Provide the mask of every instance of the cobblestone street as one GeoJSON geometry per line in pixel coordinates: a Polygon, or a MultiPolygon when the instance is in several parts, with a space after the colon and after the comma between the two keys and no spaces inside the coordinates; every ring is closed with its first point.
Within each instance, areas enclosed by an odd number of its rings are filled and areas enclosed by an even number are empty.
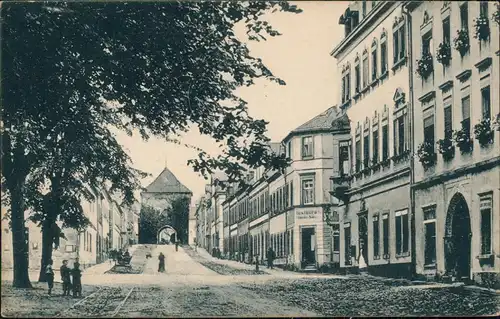
{"type": "Polygon", "coordinates": [[[118,273],[113,270],[101,275],[89,268],[91,274],[84,278],[84,298],[76,299],[60,296],[61,286],[56,282],[55,295],[47,297],[45,285],[34,283],[36,290],[13,290],[7,281],[2,281],[2,315],[10,317],[53,317],[155,317],[222,316],[351,316],[376,315],[385,316],[462,315],[466,314],[491,315],[500,312],[500,294],[458,286],[440,285],[413,285],[407,281],[361,276],[341,276],[293,273],[279,270],[269,271],[264,269],[258,274],[251,270],[252,266],[239,263],[208,258],[206,252],[180,248],[176,253],[174,246],[140,247],[133,254],[132,268],[136,273],[118,273]],[[166,274],[157,273],[157,258],[160,251],[166,255],[166,274]],[[152,251],[152,258],[145,257],[147,251],[152,251]]]}

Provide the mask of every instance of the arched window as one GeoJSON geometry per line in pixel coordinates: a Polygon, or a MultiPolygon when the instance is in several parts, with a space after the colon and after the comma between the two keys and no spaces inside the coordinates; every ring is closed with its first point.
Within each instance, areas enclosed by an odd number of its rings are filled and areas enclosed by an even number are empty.
{"type": "Polygon", "coordinates": [[[372,64],[372,81],[374,81],[377,79],[378,75],[378,70],[377,55],[378,43],[376,38],[374,38],[372,42],[371,48],[372,64]]]}

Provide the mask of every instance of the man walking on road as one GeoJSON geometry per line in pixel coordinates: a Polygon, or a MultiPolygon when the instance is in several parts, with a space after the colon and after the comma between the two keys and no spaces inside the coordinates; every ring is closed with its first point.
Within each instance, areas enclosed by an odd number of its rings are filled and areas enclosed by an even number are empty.
{"type": "Polygon", "coordinates": [[[275,254],[272,248],[270,246],[267,251],[266,258],[267,256],[267,268],[270,269],[268,268],[274,269],[273,260],[274,262],[275,254]]]}

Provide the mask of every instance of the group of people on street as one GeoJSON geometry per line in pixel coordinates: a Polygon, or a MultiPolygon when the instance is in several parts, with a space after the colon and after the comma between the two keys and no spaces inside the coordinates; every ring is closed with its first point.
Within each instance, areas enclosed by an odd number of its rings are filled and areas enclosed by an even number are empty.
{"type": "MultiPolygon", "coordinates": [[[[63,296],[70,296],[71,291],[73,293],[73,297],[82,297],[82,287],[81,282],[82,272],[78,260],[74,262],[73,268],[68,268],[68,260],[63,260],[60,268],[60,272],[61,278],[63,285],[63,296]]],[[[53,259],[49,260],[45,270],[48,286],[48,294],[51,295],[54,284],[54,280],[53,259]]]]}

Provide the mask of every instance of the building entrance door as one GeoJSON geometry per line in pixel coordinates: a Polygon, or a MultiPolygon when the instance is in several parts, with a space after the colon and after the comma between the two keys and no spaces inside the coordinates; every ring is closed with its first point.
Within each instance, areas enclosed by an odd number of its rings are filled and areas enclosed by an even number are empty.
{"type": "Polygon", "coordinates": [[[315,228],[311,227],[312,228],[302,228],[301,233],[302,231],[302,267],[304,268],[308,266],[316,266],[316,247],[315,228]]]}

